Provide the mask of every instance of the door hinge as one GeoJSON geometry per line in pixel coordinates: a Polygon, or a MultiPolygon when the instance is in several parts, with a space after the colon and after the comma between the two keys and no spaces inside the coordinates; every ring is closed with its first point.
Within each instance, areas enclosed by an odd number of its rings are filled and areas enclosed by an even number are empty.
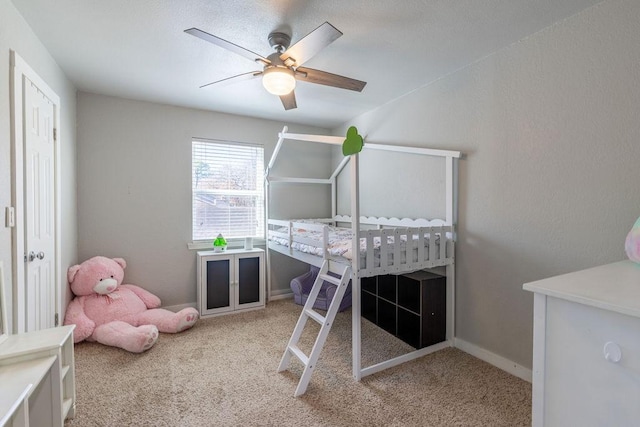
{"type": "Polygon", "coordinates": [[[59,324],[59,314],[57,313],[56,312],[54,322],[54,326],[56,326],[56,328],[59,324]]]}
{"type": "Polygon", "coordinates": [[[14,227],[15,225],[15,211],[14,207],[6,207],[5,212],[5,226],[8,227],[14,227]]]}
{"type": "Polygon", "coordinates": [[[53,130],[53,137],[54,141],[57,141],[57,130],[55,127],[53,130]]]}

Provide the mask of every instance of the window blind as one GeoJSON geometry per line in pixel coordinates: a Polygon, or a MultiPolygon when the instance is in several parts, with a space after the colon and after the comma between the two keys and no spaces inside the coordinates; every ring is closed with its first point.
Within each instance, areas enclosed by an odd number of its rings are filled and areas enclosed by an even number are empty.
{"type": "Polygon", "coordinates": [[[193,240],[211,240],[221,233],[225,238],[244,237],[264,237],[264,150],[262,146],[230,142],[193,139],[192,144],[192,205],[193,219],[192,236],[193,240]]]}

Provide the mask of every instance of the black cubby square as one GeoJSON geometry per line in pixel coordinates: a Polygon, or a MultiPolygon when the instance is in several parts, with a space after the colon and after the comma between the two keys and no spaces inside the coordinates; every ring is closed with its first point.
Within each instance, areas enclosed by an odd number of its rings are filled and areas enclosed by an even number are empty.
{"type": "Polygon", "coordinates": [[[383,275],[378,277],[378,296],[392,303],[396,303],[396,275],[383,275]]]}
{"type": "Polygon", "coordinates": [[[375,324],[377,323],[377,298],[375,295],[363,290],[361,294],[362,295],[361,304],[361,313],[364,318],[370,321],[375,324]]]}
{"type": "Polygon", "coordinates": [[[377,322],[378,326],[390,333],[396,335],[396,305],[388,302],[382,299],[378,299],[378,315],[377,322]]]}
{"type": "Polygon", "coordinates": [[[373,294],[377,294],[377,279],[374,275],[374,277],[366,277],[361,279],[361,289],[369,292],[373,294]]]}
{"type": "Polygon", "coordinates": [[[410,278],[401,274],[398,278],[398,305],[417,314],[421,313],[420,307],[421,305],[421,282],[410,278]]]}
{"type": "Polygon", "coordinates": [[[421,348],[421,320],[420,316],[416,314],[399,307],[398,306],[397,319],[397,327],[398,331],[397,336],[399,338],[415,348],[421,348]]]}

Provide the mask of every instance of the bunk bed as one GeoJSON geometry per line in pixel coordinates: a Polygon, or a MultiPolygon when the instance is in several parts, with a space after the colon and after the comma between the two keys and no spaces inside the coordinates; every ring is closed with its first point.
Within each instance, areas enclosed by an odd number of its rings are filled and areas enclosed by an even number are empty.
{"type": "MultiPolygon", "coordinates": [[[[364,144],[363,150],[380,150],[406,153],[419,156],[435,156],[445,160],[445,219],[419,219],[375,217],[360,217],[359,153],[344,157],[328,179],[320,179],[273,176],[273,167],[285,141],[304,141],[338,145],[343,143],[344,137],[299,134],[289,133],[286,125],[281,133],[265,173],[267,196],[273,184],[288,183],[305,183],[331,186],[332,217],[315,219],[270,219],[267,199],[267,240],[269,249],[318,267],[325,265],[329,272],[341,274],[348,271],[352,284],[352,370],[355,380],[453,345],[455,310],[454,300],[455,290],[455,236],[457,193],[457,161],[461,156],[461,152],[394,145],[364,144]],[[446,335],[443,341],[367,367],[362,367],[361,346],[361,279],[374,276],[407,273],[438,267],[446,273],[446,335]],[[337,177],[350,162],[350,215],[337,215],[337,177]]],[[[266,265],[270,266],[269,254],[266,265]]]]}

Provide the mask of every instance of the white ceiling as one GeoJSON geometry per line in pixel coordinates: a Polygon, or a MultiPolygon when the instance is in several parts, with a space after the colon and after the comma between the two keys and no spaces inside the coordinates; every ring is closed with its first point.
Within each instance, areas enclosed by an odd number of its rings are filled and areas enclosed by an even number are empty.
{"type": "Polygon", "coordinates": [[[450,73],[518,40],[601,1],[595,0],[216,0],[11,0],[73,83],[82,91],[175,105],[327,127],[333,127],[450,73]],[[273,52],[266,37],[275,29],[290,28],[293,44],[327,20],[345,34],[303,65],[369,82],[361,93],[301,82],[296,87],[297,109],[284,111],[279,98],[264,91],[259,79],[201,89],[202,84],[262,68],[245,58],[185,33],[185,29],[195,27],[265,56],[273,52]]]}

